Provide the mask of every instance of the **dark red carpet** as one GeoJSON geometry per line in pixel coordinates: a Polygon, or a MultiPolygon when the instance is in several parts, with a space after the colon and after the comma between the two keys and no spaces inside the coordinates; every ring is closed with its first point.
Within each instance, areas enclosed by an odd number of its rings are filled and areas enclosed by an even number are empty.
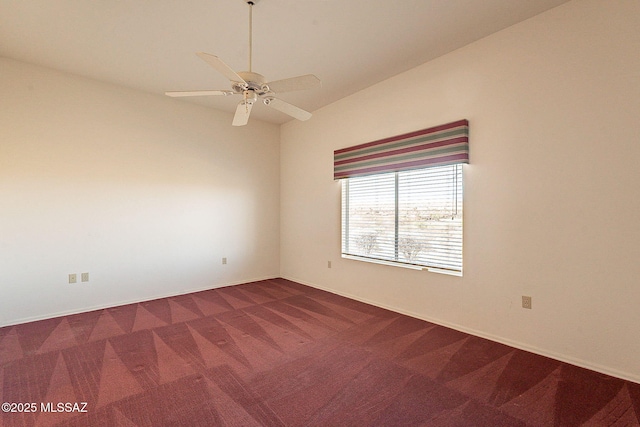
{"type": "Polygon", "coordinates": [[[0,426],[318,426],[640,426],[640,385],[600,374],[285,280],[274,279],[19,325],[0,328],[0,402],[4,402],[0,426]]]}

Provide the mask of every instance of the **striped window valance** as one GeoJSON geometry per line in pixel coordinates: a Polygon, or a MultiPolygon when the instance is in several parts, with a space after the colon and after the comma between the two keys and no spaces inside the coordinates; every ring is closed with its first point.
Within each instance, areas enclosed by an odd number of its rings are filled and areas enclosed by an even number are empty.
{"type": "Polygon", "coordinates": [[[468,145],[468,138],[469,132],[468,119],[454,122],[355,146],[334,151],[334,179],[339,179],[390,172],[417,169],[469,162],[468,145]]]}

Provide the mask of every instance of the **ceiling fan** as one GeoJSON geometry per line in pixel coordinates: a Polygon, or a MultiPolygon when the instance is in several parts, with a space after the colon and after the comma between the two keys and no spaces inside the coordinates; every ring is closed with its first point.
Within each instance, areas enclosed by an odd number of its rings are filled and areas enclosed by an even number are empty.
{"type": "Polygon", "coordinates": [[[200,52],[195,54],[231,81],[231,90],[213,90],[173,91],[165,92],[166,95],[173,97],[205,96],[212,95],[228,96],[237,94],[244,96],[237,106],[232,125],[237,126],[242,126],[247,124],[253,105],[259,97],[264,104],[299,120],[308,120],[312,114],[296,106],[275,97],[275,93],[279,93],[316,88],[320,86],[321,82],[315,75],[309,74],[275,81],[267,82],[264,76],[252,71],[252,7],[260,0],[242,0],[249,5],[249,71],[236,72],[216,56],[211,54],[200,52]]]}

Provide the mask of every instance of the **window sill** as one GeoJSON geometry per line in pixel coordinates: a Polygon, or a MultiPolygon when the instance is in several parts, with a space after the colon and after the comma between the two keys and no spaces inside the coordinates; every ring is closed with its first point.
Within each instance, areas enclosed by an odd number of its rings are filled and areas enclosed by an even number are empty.
{"type": "Polygon", "coordinates": [[[426,271],[436,273],[454,276],[461,277],[463,276],[462,272],[444,269],[433,267],[424,267],[415,265],[407,264],[396,262],[363,257],[351,255],[341,254],[342,258],[347,259],[378,264],[409,269],[422,271],[426,271]]]}

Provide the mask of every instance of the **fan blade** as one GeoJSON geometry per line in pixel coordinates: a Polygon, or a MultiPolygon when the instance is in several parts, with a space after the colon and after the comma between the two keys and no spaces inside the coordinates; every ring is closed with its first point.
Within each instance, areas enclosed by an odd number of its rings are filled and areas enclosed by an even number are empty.
{"type": "Polygon", "coordinates": [[[253,105],[253,101],[249,101],[243,100],[238,105],[234,117],[232,124],[234,126],[242,126],[247,124],[253,105]]]}
{"type": "Polygon", "coordinates": [[[216,90],[200,90],[196,91],[171,91],[165,92],[165,95],[173,97],[183,97],[198,96],[221,95],[226,96],[234,94],[234,91],[216,90]]]}
{"type": "Polygon", "coordinates": [[[217,56],[202,52],[198,52],[197,55],[211,66],[230,80],[236,82],[246,83],[244,79],[237,74],[237,73],[221,60],[217,56]]]}
{"type": "Polygon", "coordinates": [[[264,101],[265,105],[269,106],[294,118],[303,121],[308,120],[312,115],[312,114],[298,107],[276,98],[271,97],[269,98],[265,98],[264,101]]]}
{"type": "Polygon", "coordinates": [[[314,75],[310,74],[270,82],[267,84],[270,90],[275,93],[279,93],[291,91],[303,90],[315,88],[321,85],[320,79],[314,75]]]}

